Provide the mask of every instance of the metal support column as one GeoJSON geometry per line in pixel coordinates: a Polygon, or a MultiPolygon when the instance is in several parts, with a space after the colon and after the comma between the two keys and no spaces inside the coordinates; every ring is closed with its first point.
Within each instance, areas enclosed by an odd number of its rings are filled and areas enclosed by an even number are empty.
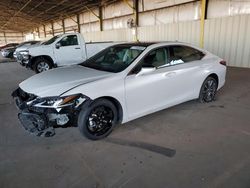
{"type": "Polygon", "coordinates": [[[80,18],[79,14],[76,15],[77,19],[77,24],[78,32],[81,33],[80,19],[80,18]]]}
{"type": "Polygon", "coordinates": [[[45,39],[46,37],[46,32],[45,25],[43,25],[44,37],[45,39]]]}
{"type": "Polygon", "coordinates": [[[102,6],[99,6],[99,19],[100,27],[100,31],[103,31],[103,17],[102,6]]]}
{"type": "Polygon", "coordinates": [[[65,22],[63,18],[62,20],[62,25],[63,33],[65,33],[65,22]]]}
{"type": "Polygon", "coordinates": [[[134,8],[135,22],[137,28],[139,25],[139,0],[134,0],[134,8]]]}
{"type": "Polygon", "coordinates": [[[54,34],[54,26],[52,21],[51,24],[52,34],[54,37],[55,32],[54,34]]]}
{"type": "Polygon", "coordinates": [[[207,13],[207,6],[208,0],[202,0],[201,3],[201,12],[200,27],[200,47],[203,48],[204,46],[204,33],[205,21],[207,13]]]}
{"type": "Polygon", "coordinates": [[[39,27],[37,27],[37,29],[39,40],[40,38],[40,34],[39,27]]]}
{"type": "Polygon", "coordinates": [[[6,34],[7,33],[3,32],[4,36],[5,44],[7,44],[7,41],[6,34]]]}

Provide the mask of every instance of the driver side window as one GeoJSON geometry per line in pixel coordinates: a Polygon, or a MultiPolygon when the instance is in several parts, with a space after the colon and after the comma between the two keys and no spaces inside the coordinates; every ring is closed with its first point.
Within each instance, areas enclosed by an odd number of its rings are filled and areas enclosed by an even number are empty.
{"type": "Polygon", "coordinates": [[[161,48],[154,50],[150,52],[146,56],[142,61],[141,64],[142,67],[151,67],[160,68],[168,65],[168,60],[167,62],[168,58],[166,57],[168,57],[166,48],[161,48]]]}
{"type": "Polygon", "coordinates": [[[157,49],[150,52],[142,59],[140,63],[135,66],[129,74],[129,75],[133,74],[137,74],[143,68],[160,68],[165,67],[170,65],[169,60],[169,55],[168,48],[164,47],[157,49]]]}
{"type": "Polygon", "coordinates": [[[60,42],[61,46],[67,46],[78,45],[78,43],[77,36],[75,35],[67,35],[69,36],[64,36],[66,37],[62,38],[60,42]]]}

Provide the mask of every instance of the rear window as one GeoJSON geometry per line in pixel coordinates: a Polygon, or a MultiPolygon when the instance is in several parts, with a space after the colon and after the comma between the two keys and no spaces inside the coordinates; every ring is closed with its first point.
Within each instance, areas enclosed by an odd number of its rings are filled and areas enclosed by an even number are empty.
{"type": "Polygon", "coordinates": [[[188,62],[200,60],[204,57],[205,54],[202,52],[196,49],[186,46],[171,46],[170,49],[171,58],[171,62],[176,62],[176,64],[188,62]]]}

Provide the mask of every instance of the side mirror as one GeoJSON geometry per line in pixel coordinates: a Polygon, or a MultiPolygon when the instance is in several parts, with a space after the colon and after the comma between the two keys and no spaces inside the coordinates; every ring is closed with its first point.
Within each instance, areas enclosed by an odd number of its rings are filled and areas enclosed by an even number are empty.
{"type": "Polygon", "coordinates": [[[55,47],[57,48],[55,49],[59,49],[61,46],[61,45],[60,42],[56,43],[55,47]]]}
{"type": "Polygon", "coordinates": [[[156,70],[156,68],[154,67],[142,67],[140,71],[141,72],[137,72],[139,73],[135,76],[139,76],[143,75],[148,74],[156,70]]]}

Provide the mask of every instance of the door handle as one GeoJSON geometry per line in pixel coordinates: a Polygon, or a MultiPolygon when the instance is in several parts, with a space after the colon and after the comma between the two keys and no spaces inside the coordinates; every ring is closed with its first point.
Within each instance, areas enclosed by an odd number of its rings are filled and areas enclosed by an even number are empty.
{"type": "Polygon", "coordinates": [[[177,74],[175,73],[177,72],[166,72],[168,73],[164,73],[163,76],[166,77],[171,77],[177,74]]]}
{"type": "Polygon", "coordinates": [[[75,49],[80,49],[80,47],[76,47],[75,49]]]}

